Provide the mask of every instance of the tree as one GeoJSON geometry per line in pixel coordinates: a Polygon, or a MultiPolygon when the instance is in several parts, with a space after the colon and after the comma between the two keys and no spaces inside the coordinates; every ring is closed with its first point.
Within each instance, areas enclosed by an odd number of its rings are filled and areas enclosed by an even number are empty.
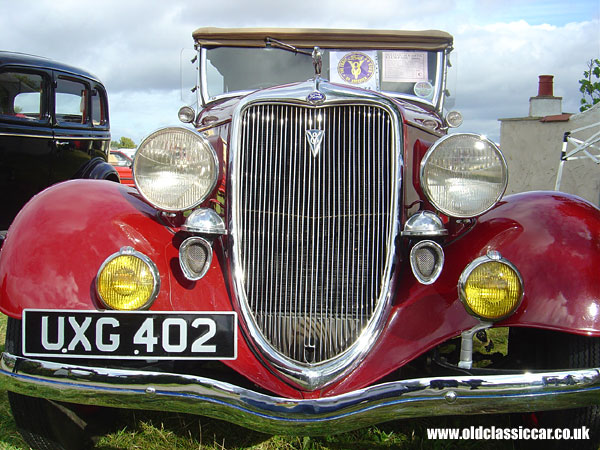
{"type": "Polygon", "coordinates": [[[119,141],[111,141],[111,147],[122,148],[131,149],[136,148],[136,144],[135,143],[131,138],[125,137],[121,137],[119,141]]]}
{"type": "Polygon", "coordinates": [[[579,80],[580,86],[580,91],[582,95],[580,111],[582,112],[588,110],[594,105],[600,102],[600,59],[591,59],[588,63],[588,70],[584,71],[584,78],[579,80]]]}

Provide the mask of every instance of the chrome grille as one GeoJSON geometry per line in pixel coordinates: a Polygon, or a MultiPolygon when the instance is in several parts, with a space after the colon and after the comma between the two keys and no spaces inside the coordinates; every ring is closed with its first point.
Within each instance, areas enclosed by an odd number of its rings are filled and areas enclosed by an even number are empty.
{"type": "Polygon", "coordinates": [[[242,113],[239,149],[234,168],[237,185],[235,212],[237,216],[236,234],[239,241],[236,251],[241,277],[238,290],[258,329],[273,348],[299,363],[318,363],[334,358],[355,342],[385,294],[382,290],[389,276],[390,254],[394,220],[393,208],[397,174],[394,133],[390,112],[376,105],[326,106],[317,108],[283,104],[261,104],[249,107],[242,113]],[[325,134],[315,157],[305,135],[308,129],[322,129],[325,134]]]}

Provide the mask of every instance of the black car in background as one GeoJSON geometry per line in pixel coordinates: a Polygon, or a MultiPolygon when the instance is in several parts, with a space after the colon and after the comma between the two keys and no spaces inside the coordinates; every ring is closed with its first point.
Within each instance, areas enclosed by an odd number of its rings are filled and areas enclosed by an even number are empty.
{"type": "Polygon", "coordinates": [[[14,218],[23,205],[38,192],[57,182],[77,178],[105,179],[119,181],[118,172],[107,162],[110,142],[110,133],[107,95],[103,84],[93,75],[83,70],[45,58],[19,53],[0,51],[0,230],[2,237],[14,218]]]}

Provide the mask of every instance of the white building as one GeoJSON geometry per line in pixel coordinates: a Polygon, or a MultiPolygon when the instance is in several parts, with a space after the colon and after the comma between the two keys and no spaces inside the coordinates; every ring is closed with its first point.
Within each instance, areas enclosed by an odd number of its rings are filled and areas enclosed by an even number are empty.
{"type": "MultiPolygon", "coordinates": [[[[507,161],[509,172],[509,182],[506,194],[532,190],[554,190],[562,152],[565,133],[595,124],[599,125],[573,133],[572,137],[585,140],[600,132],[600,104],[583,113],[573,114],[562,113],[562,98],[553,96],[553,76],[541,75],[539,82],[538,96],[530,98],[530,111],[528,117],[500,119],[501,124],[500,147],[507,161]]],[[[567,161],[564,166],[559,190],[583,197],[596,205],[600,205],[600,165],[594,163],[590,158],[567,161]]],[[[567,149],[572,151],[575,147],[571,143],[567,149]]],[[[585,155],[581,151],[577,156],[585,155]]],[[[600,153],[597,146],[596,154],[600,153]]]]}

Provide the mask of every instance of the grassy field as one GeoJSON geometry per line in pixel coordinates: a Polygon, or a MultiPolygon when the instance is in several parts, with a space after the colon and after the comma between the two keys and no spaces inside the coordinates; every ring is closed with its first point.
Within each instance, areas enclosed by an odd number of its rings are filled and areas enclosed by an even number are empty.
{"type": "MultiPolygon", "coordinates": [[[[96,449],[109,450],[132,449],[155,450],[171,449],[192,450],[328,450],[357,449],[368,450],[403,449],[482,449],[482,441],[475,441],[427,440],[427,428],[442,427],[497,426],[510,427],[509,416],[491,416],[454,418],[448,417],[398,421],[345,434],[322,437],[295,437],[273,436],[251,431],[226,422],[195,416],[119,410],[115,421],[116,425],[113,430],[100,438],[96,445],[96,449]]],[[[19,436],[10,412],[6,392],[0,390],[0,450],[24,450],[28,448],[19,436]]],[[[489,441],[484,443],[486,449],[513,449],[515,444],[507,441],[489,441]]],[[[6,318],[0,314],[0,350],[4,349],[6,318]]]]}

